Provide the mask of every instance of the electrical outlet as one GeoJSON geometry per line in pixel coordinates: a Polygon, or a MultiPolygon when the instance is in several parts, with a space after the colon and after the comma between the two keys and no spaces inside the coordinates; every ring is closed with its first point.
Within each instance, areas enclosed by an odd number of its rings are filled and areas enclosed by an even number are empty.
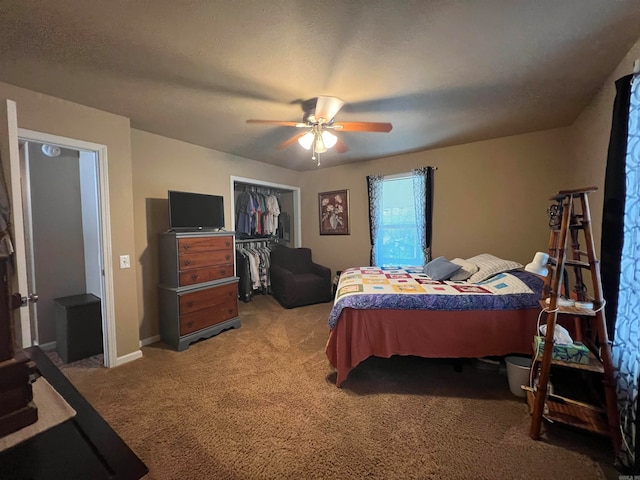
{"type": "Polygon", "coordinates": [[[123,269],[130,268],[130,256],[128,255],[121,255],[120,258],[120,268],[123,269]]]}

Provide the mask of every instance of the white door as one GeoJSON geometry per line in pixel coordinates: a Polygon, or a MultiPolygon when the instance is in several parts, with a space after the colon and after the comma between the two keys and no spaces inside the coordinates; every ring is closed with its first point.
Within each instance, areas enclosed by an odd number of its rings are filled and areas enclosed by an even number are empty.
{"type": "Polygon", "coordinates": [[[28,292],[28,272],[24,232],[23,209],[20,173],[20,161],[18,141],[17,111],[15,101],[0,98],[0,159],[11,206],[11,230],[14,251],[12,264],[14,268],[10,272],[10,292],[14,294],[19,293],[23,300],[22,306],[14,311],[14,326],[17,344],[24,348],[32,346],[30,319],[30,315],[28,306],[29,300],[34,301],[38,299],[34,292],[28,292]]]}

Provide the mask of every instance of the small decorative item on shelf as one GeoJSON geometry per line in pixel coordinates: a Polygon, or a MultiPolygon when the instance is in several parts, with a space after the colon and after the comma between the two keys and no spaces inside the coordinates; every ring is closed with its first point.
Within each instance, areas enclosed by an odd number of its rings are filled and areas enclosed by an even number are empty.
{"type": "MultiPolygon", "coordinates": [[[[572,363],[576,363],[585,365],[589,365],[589,349],[583,344],[579,342],[577,342],[570,344],[559,344],[557,343],[553,345],[552,359],[572,363]]],[[[538,357],[542,357],[544,350],[544,346],[545,342],[543,336],[535,336],[534,339],[535,349],[537,353],[538,357]]]]}

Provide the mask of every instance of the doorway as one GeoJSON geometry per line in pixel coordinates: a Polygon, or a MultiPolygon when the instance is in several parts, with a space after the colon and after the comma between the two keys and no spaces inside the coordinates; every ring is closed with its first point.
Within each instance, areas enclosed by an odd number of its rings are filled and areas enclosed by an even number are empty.
{"type": "Polygon", "coordinates": [[[113,320],[113,294],[110,279],[111,270],[104,258],[110,258],[110,247],[108,229],[106,174],[106,147],[36,132],[19,129],[19,137],[29,292],[38,294],[38,302],[30,304],[31,342],[46,350],[56,348],[56,308],[60,308],[56,300],[88,294],[98,298],[101,306],[100,318],[94,320],[102,325],[103,364],[108,367],[115,365],[115,328],[113,320]]]}

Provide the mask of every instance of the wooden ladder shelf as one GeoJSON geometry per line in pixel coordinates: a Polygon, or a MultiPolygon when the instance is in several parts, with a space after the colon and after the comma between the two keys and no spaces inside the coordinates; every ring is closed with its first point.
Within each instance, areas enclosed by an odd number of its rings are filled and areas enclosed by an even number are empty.
{"type": "MultiPolygon", "coordinates": [[[[596,258],[591,228],[588,194],[595,191],[596,186],[582,189],[561,191],[551,199],[557,203],[550,208],[549,271],[544,284],[541,305],[546,312],[546,330],[542,359],[534,361],[532,367],[537,375],[537,388],[526,388],[532,418],[529,435],[536,440],[540,438],[541,423],[543,418],[556,422],[567,424],[611,437],[615,453],[619,450],[621,442],[611,354],[611,344],[608,338],[602,294],[599,260],[596,258]],[[557,365],[603,376],[605,408],[548,394],[551,365],[557,365]],[[577,339],[589,347],[589,365],[558,361],[552,358],[556,323],[559,315],[573,316],[577,339]],[[575,276],[575,286],[572,294],[579,306],[558,306],[558,300],[563,284],[567,289],[566,268],[572,269],[575,276]],[[582,276],[584,270],[589,270],[593,293],[589,295],[582,276]],[[584,241],[584,249],[580,248],[581,235],[584,241]]],[[[568,297],[571,293],[565,290],[564,294],[568,297]]]]}

